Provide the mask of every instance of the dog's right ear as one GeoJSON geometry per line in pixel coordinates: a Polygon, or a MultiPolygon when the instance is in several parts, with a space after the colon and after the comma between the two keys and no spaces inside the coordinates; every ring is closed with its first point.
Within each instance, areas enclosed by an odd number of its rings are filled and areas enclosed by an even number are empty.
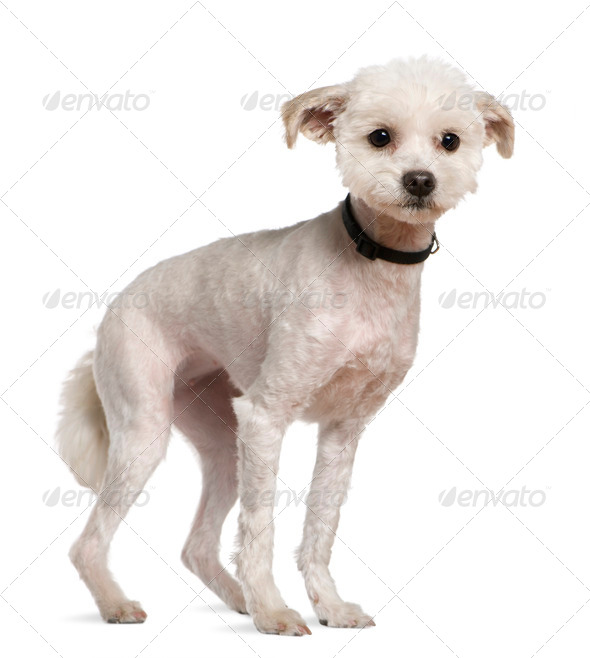
{"type": "Polygon", "coordinates": [[[302,132],[305,136],[319,143],[324,143],[335,140],[332,132],[334,120],[345,108],[349,95],[347,89],[341,85],[334,86],[324,87],[306,92],[284,103],[282,107],[282,114],[285,127],[285,137],[288,147],[292,148],[296,141],[298,133],[302,132]]]}

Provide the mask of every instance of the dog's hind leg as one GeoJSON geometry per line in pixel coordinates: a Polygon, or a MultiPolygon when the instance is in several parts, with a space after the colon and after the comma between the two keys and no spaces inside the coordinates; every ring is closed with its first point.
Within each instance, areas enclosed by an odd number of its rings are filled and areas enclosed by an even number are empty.
{"type": "Polygon", "coordinates": [[[190,388],[183,383],[177,385],[175,396],[175,416],[180,414],[175,423],[194,445],[199,453],[202,470],[203,486],[200,500],[193,525],[182,552],[183,563],[232,609],[246,614],[246,607],[241,586],[219,562],[219,545],[223,522],[237,499],[237,424],[230,399],[240,393],[232,387],[226,373],[214,373],[194,382],[190,380],[190,388]]]}
{"type": "Polygon", "coordinates": [[[376,624],[357,604],[344,602],[339,596],[328,566],[340,516],[340,506],[344,502],[349,485],[359,436],[365,425],[357,421],[342,421],[328,424],[320,427],[317,458],[309,494],[307,498],[307,510],[303,539],[298,556],[298,566],[303,574],[308,595],[320,622],[330,627],[363,627],[376,624]]]}
{"type": "Polygon", "coordinates": [[[107,566],[108,549],[117,528],[127,513],[165,453],[169,434],[163,417],[160,422],[148,424],[137,424],[111,432],[111,446],[105,478],[106,486],[95,504],[83,533],[71,548],[70,557],[80,576],[91,592],[104,619],[112,623],[131,623],[144,621],[146,615],[138,603],[128,599],[114,579],[107,566]]]}
{"type": "Polygon", "coordinates": [[[101,491],[82,534],[72,547],[70,557],[80,576],[91,592],[104,619],[112,623],[141,623],[147,618],[139,603],[128,599],[109,571],[107,561],[109,547],[116,530],[166,452],[172,419],[173,372],[143,344],[138,347],[138,341],[121,325],[114,324],[119,333],[114,336],[120,349],[112,349],[99,363],[98,392],[102,400],[109,434],[108,458],[101,491]]]}

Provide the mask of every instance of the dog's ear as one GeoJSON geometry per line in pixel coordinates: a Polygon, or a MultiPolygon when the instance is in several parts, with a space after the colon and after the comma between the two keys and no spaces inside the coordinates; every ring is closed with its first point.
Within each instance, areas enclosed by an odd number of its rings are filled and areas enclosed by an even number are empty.
{"type": "Polygon", "coordinates": [[[484,92],[477,95],[477,109],[482,113],[485,124],[485,137],[484,146],[487,146],[495,142],[500,155],[505,158],[510,158],[513,152],[514,144],[514,123],[511,115],[507,108],[497,101],[494,97],[489,94],[484,92]]]}
{"type": "Polygon", "coordinates": [[[344,86],[337,85],[317,89],[306,92],[284,103],[282,107],[282,114],[285,127],[285,137],[288,147],[292,148],[296,141],[298,133],[302,132],[306,137],[320,143],[325,143],[329,141],[334,141],[332,130],[334,120],[345,108],[348,98],[348,92],[344,86]]]}

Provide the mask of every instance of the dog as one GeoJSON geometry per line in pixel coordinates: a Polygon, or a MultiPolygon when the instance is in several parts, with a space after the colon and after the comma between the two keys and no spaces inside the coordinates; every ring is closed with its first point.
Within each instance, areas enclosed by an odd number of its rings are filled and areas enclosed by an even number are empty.
{"type": "Polygon", "coordinates": [[[141,623],[147,617],[139,603],[128,599],[107,569],[107,552],[116,529],[166,452],[171,426],[177,426],[196,448],[202,465],[203,489],[193,525],[182,552],[182,562],[233,610],[250,614],[259,632],[283,635],[302,635],[312,633],[300,615],[287,607],[274,582],[271,568],[273,545],[272,507],[262,502],[262,493],[274,492],[282,438],[288,426],[297,419],[318,424],[318,450],[298,562],[312,606],[321,624],[333,627],[365,627],[375,623],[358,605],[341,600],[329,571],[329,560],[341,510],[319,493],[347,489],[356,448],[365,427],[404,378],[413,361],[417,345],[421,275],[425,260],[437,246],[434,222],[476,188],[483,147],[493,143],[505,159],[513,153],[514,125],[508,110],[486,93],[475,92],[461,72],[439,60],[418,58],[362,69],[351,82],[308,91],[286,102],[282,109],[287,146],[293,147],[300,133],[319,143],[335,143],[337,165],[349,198],[331,211],[289,227],[230,237],[162,262],[141,274],[122,294],[131,297],[140,292],[149,297],[148,305],[116,304],[108,310],[98,330],[95,350],[82,358],[64,384],[57,436],[61,455],[81,484],[100,493],[84,530],[69,554],[106,622],[141,623]],[[236,579],[219,562],[219,541],[223,520],[240,496],[236,579]]]}

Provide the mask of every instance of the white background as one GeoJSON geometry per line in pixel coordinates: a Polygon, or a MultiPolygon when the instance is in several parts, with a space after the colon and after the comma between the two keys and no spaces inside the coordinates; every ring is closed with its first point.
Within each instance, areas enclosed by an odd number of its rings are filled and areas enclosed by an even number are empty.
{"type": "MultiPolygon", "coordinates": [[[[0,176],[2,323],[0,386],[4,457],[0,462],[2,541],[0,617],[2,653],[13,656],[259,656],[351,656],[362,655],[490,657],[588,656],[590,640],[590,493],[587,483],[590,365],[587,316],[589,171],[588,90],[583,69],[589,55],[590,14],[583,1],[478,3],[462,1],[265,2],[35,2],[8,0],[0,2],[0,54],[3,62],[0,176]],[[515,156],[506,162],[488,148],[478,191],[440,221],[437,230],[444,248],[424,266],[421,338],[415,367],[364,436],[333,556],[333,571],[342,595],[376,616],[376,627],[362,631],[324,628],[315,620],[294,562],[305,504],[278,505],[275,572],[286,602],[303,614],[314,635],[298,639],[257,634],[249,618],[227,610],[180,562],[180,552],[198,500],[201,476],[195,459],[181,437],[173,435],[167,459],[147,486],[148,503],[132,510],[113,542],[111,567],[128,594],[142,602],[149,616],[144,625],[106,626],[66,556],[88,517],[88,501],[53,450],[60,384],[77,358],[93,344],[93,331],[105,311],[83,298],[68,309],[63,294],[117,292],[148,265],[235,232],[288,225],[334,207],[344,196],[333,162],[333,149],[301,140],[293,152],[285,149],[278,112],[251,101],[252,93],[286,95],[349,79],[359,67],[424,52],[465,68],[476,85],[496,95],[517,95],[515,156]],[[144,110],[49,110],[42,104],[46,95],[146,93],[150,105],[144,110]],[[543,492],[544,505],[441,505],[439,495],[456,487],[457,492],[532,490],[543,492]],[[542,308],[444,304],[450,295],[524,291],[544,297],[542,308]],[[543,109],[533,110],[526,96],[541,94],[543,109]]],[[[285,440],[279,487],[302,491],[311,478],[315,447],[313,427],[295,426],[285,440]]],[[[230,562],[237,513],[234,508],[223,534],[223,561],[230,562]]]]}

